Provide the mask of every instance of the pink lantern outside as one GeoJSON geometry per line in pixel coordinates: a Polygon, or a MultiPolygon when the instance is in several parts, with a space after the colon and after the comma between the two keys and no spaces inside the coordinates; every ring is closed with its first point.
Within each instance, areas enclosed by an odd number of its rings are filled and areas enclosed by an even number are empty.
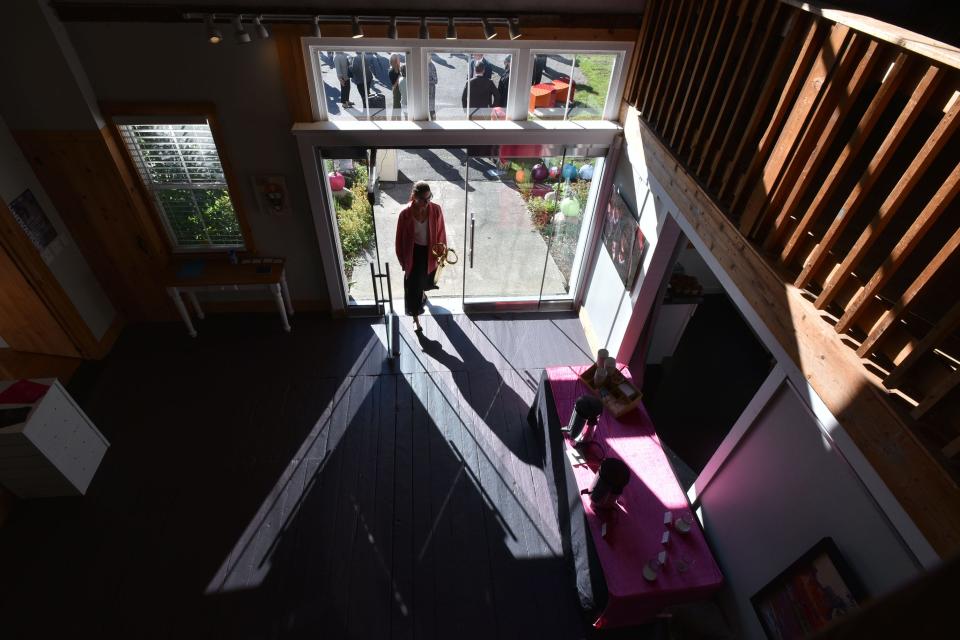
{"type": "Polygon", "coordinates": [[[328,173],[328,176],[330,187],[332,191],[342,191],[345,187],[345,177],[340,173],[336,171],[328,173]]]}

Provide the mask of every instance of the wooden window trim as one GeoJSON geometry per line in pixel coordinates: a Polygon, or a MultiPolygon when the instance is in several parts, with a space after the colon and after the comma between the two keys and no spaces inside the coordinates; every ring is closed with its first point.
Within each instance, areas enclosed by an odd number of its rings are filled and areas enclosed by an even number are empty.
{"type": "Polygon", "coordinates": [[[168,255],[215,256],[225,254],[229,249],[190,250],[186,251],[180,250],[167,231],[163,221],[163,212],[158,210],[156,200],[137,169],[122,137],[115,118],[131,116],[135,117],[166,116],[203,117],[208,121],[217,150],[231,200],[243,237],[245,247],[240,254],[256,254],[253,232],[249,222],[249,213],[241,195],[240,183],[233,169],[221,129],[214,104],[207,102],[100,102],[100,110],[106,121],[111,136],[122,152],[128,170],[134,175],[141,194],[148,203],[157,229],[167,241],[168,255]]]}

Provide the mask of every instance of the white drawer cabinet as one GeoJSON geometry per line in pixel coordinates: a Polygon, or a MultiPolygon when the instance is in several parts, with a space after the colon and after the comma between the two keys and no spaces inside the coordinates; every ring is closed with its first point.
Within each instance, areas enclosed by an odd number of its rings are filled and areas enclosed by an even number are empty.
{"type": "MultiPolygon", "coordinates": [[[[27,404],[0,404],[0,409],[28,408],[28,412],[22,421],[0,428],[0,484],[21,498],[45,497],[84,494],[109,445],[107,441],[56,379],[37,379],[32,381],[50,386],[47,392],[35,402],[27,404]]],[[[0,392],[12,385],[14,381],[0,382],[0,392]]]]}

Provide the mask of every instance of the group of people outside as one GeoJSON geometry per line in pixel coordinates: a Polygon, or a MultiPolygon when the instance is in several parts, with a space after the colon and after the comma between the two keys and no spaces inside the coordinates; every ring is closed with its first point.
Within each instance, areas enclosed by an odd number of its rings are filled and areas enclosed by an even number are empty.
{"type": "MultiPolygon", "coordinates": [[[[375,52],[358,52],[353,55],[345,51],[330,52],[340,89],[339,104],[345,108],[359,107],[374,110],[387,108],[387,100],[374,87],[377,76],[375,69],[383,62],[375,52]],[[351,99],[352,85],[356,85],[359,95],[358,104],[351,99]]],[[[467,117],[472,119],[496,116],[506,105],[510,79],[511,58],[509,54],[504,61],[504,68],[496,83],[492,80],[494,67],[481,53],[471,55],[468,66],[468,79],[463,88],[461,99],[461,105],[467,117]]],[[[387,74],[390,96],[391,117],[404,120],[408,111],[407,72],[403,54],[394,53],[389,56],[389,69],[387,74]]],[[[436,120],[436,100],[439,77],[435,63],[431,59],[428,63],[428,94],[430,118],[436,120]]]]}

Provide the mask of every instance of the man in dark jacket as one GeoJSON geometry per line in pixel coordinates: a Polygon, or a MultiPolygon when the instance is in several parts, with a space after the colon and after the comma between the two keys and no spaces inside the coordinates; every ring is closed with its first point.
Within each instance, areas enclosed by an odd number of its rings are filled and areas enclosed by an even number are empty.
{"type": "Polygon", "coordinates": [[[511,63],[511,56],[508,55],[505,59],[504,64],[504,73],[500,76],[498,86],[499,99],[497,106],[506,108],[506,104],[508,95],[511,63]]]}
{"type": "Polygon", "coordinates": [[[487,66],[479,62],[475,67],[475,76],[465,85],[462,95],[462,106],[468,110],[468,119],[473,119],[479,116],[489,116],[490,109],[499,103],[500,97],[497,87],[492,81],[484,75],[487,66]]]}

